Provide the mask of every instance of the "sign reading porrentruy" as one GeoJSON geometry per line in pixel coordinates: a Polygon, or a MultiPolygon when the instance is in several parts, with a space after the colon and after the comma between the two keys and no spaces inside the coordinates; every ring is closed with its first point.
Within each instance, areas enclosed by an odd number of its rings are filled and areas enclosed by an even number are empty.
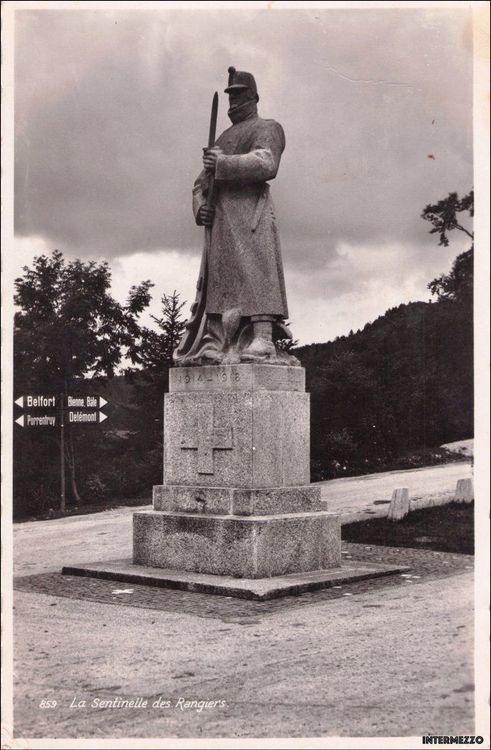
{"type": "Polygon", "coordinates": [[[195,426],[184,433],[181,439],[181,450],[197,450],[197,470],[198,474],[214,474],[214,451],[219,450],[230,450],[233,448],[232,427],[215,426],[214,421],[214,412],[212,404],[200,406],[197,423],[197,431],[195,426]]]}

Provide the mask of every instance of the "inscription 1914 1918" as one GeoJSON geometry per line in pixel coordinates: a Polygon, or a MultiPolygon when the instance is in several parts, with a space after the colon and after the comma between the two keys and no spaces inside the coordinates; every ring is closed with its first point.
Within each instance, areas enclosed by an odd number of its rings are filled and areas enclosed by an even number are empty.
{"type": "Polygon", "coordinates": [[[228,381],[231,382],[239,382],[241,379],[239,370],[228,370],[224,368],[220,368],[218,369],[210,370],[205,374],[201,371],[196,373],[192,371],[180,372],[176,375],[177,382],[187,384],[196,382],[197,383],[206,383],[219,382],[223,384],[228,381]]]}
{"type": "Polygon", "coordinates": [[[170,373],[170,384],[169,389],[171,393],[186,391],[197,391],[274,390],[303,391],[305,386],[305,374],[303,369],[299,367],[291,368],[278,368],[272,365],[263,365],[260,369],[250,364],[242,364],[238,366],[204,366],[199,368],[191,367],[171,368],[170,373]]]}

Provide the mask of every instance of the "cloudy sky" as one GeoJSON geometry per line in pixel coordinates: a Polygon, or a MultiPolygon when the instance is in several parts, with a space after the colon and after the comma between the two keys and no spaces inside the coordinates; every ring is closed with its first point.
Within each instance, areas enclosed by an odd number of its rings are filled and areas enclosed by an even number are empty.
{"type": "Polygon", "coordinates": [[[442,249],[420,216],[423,207],[455,191],[464,195],[472,186],[472,27],[469,7],[374,9],[267,9],[231,7],[172,8],[156,4],[151,8],[111,7],[107,9],[22,9],[15,13],[15,242],[13,263],[20,267],[38,254],[58,248],[68,257],[110,261],[114,295],[124,298],[131,284],[150,277],[155,283],[154,311],[161,295],[177,289],[189,304],[193,301],[204,231],[195,226],[191,211],[191,186],[201,167],[201,148],[206,145],[211,97],[216,89],[220,94],[219,132],[228,126],[225,89],[228,65],[255,73],[260,96],[260,115],[277,119],[285,129],[287,146],[272,190],[277,210],[293,333],[301,342],[324,341],[357,329],[398,303],[429,298],[427,282],[449,268],[454,257],[468,246],[463,235],[442,249]]]}

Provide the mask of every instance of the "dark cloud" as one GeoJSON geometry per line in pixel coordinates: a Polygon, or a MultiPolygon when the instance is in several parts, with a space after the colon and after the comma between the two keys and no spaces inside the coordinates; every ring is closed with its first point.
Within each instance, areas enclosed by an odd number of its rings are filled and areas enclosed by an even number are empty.
{"type": "MultiPolygon", "coordinates": [[[[199,253],[202,239],[190,213],[190,187],[201,166],[201,148],[206,142],[211,95],[220,90],[219,127],[227,128],[225,87],[227,65],[255,72],[260,92],[260,114],[282,122],[288,144],[273,189],[287,268],[315,285],[335,277],[338,291],[361,282],[362,271],[354,265],[344,279],[339,260],[342,245],[367,249],[391,244],[410,256],[412,265],[425,267],[428,250],[428,227],[419,217],[424,206],[452,191],[467,192],[472,185],[472,74],[471,15],[468,9],[345,9],[267,10],[216,8],[170,10],[156,7],[152,10],[20,10],[16,12],[16,160],[15,227],[19,237],[35,236],[73,256],[116,258],[137,253],[176,250],[190,257],[199,253]]],[[[375,260],[364,265],[373,275],[385,273],[375,260]]],[[[401,268],[408,266],[401,254],[401,268]]]]}

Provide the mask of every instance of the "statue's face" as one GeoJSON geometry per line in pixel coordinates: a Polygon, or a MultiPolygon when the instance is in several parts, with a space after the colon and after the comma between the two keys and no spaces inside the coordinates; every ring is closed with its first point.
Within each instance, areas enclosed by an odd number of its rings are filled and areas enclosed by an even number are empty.
{"type": "Polygon", "coordinates": [[[231,109],[235,108],[242,105],[242,104],[251,99],[251,93],[249,89],[238,89],[229,93],[229,105],[231,109]]]}

